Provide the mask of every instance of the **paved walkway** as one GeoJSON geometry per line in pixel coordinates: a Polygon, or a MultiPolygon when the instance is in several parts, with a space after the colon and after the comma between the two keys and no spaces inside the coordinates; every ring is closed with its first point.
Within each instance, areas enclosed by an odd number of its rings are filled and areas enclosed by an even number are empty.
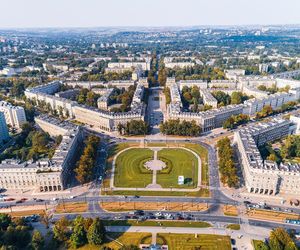
{"type": "Polygon", "coordinates": [[[153,171],[152,174],[152,183],[146,186],[148,187],[145,188],[152,189],[162,188],[161,185],[157,184],[157,171],[159,171],[166,167],[166,164],[163,162],[159,160],[158,161],[157,154],[158,156],[157,152],[162,149],[161,148],[153,149],[152,147],[152,149],[154,152],[154,159],[150,161],[145,164],[147,168],[153,171]]]}
{"type": "Polygon", "coordinates": [[[114,156],[112,164],[112,169],[110,181],[110,188],[115,191],[119,191],[117,190],[124,191],[124,190],[131,191],[149,191],[153,189],[155,191],[168,191],[189,192],[193,192],[198,191],[202,188],[201,184],[202,180],[201,178],[202,174],[202,170],[201,165],[202,165],[201,158],[193,151],[187,148],[181,147],[148,147],[153,150],[157,148],[161,149],[165,148],[170,149],[181,149],[186,150],[193,154],[197,159],[198,163],[198,178],[197,182],[198,184],[197,188],[161,188],[163,187],[157,188],[147,188],[149,187],[141,188],[135,188],[119,187],[115,187],[114,184],[115,166],[116,160],[119,155],[127,150],[134,148],[141,148],[139,147],[131,147],[120,151],[114,156]]]}

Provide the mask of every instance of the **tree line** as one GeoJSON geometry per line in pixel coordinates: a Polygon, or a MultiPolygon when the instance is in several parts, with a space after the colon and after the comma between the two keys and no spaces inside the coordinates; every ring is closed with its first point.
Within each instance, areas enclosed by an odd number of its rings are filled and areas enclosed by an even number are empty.
{"type": "Polygon", "coordinates": [[[77,180],[82,184],[88,183],[89,182],[93,180],[94,176],[94,172],[97,153],[97,148],[100,142],[100,141],[99,137],[92,135],[85,140],[85,147],[83,153],[80,158],[75,169],[76,177],[77,180]]]}
{"type": "Polygon", "coordinates": [[[6,149],[0,156],[0,160],[3,159],[9,159],[13,158],[16,159],[20,159],[21,161],[32,160],[36,161],[42,157],[46,157],[51,158],[53,155],[57,146],[61,143],[62,137],[60,136],[53,138],[51,138],[49,134],[41,130],[37,130],[31,123],[26,123],[21,126],[22,131],[14,137],[15,143],[11,146],[6,149]]]}
{"type": "Polygon", "coordinates": [[[223,128],[226,129],[233,129],[243,124],[245,124],[250,120],[250,116],[245,114],[239,114],[237,115],[233,115],[229,118],[223,123],[223,128]]]}
{"type": "Polygon", "coordinates": [[[230,95],[222,91],[218,90],[214,91],[213,90],[212,94],[216,99],[218,103],[218,107],[226,106],[232,104],[240,104],[249,99],[249,97],[241,92],[239,91],[235,91],[230,95]]]}
{"type": "Polygon", "coordinates": [[[296,250],[300,249],[297,246],[295,242],[295,232],[293,229],[289,234],[285,229],[281,228],[274,228],[270,233],[270,235],[268,241],[262,242],[264,241],[258,241],[255,245],[255,249],[264,250],[296,250]]]}
{"type": "Polygon", "coordinates": [[[12,218],[7,214],[0,214],[0,243],[1,249],[28,250],[40,250],[45,249],[50,250],[46,244],[44,238],[39,231],[33,229],[31,225],[27,223],[25,219],[21,217],[12,218]]]}
{"type": "Polygon", "coordinates": [[[200,135],[202,130],[200,126],[193,120],[194,121],[184,121],[180,122],[179,118],[175,120],[170,120],[166,121],[160,125],[160,130],[163,134],[167,135],[171,135],[190,136],[198,136],[200,135]]]}
{"type": "Polygon", "coordinates": [[[294,109],[297,104],[298,103],[294,101],[290,101],[286,103],[285,103],[279,108],[275,110],[269,105],[264,106],[261,111],[256,113],[256,119],[261,119],[269,116],[272,115],[294,109]]]}
{"type": "Polygon", "coordinates": [[[145,121],[141,120],[132,120],[128,122],[127,122],[124,124],[120,123],[117,125],[117,129],[120,135],[144,135],[148,134],[149,130],[149,126],[145,121]]]}
{"type": "Polygon", "coordinates": [[[227,184],[230,187],[235,187],[238,185],[239,179],[237,175],[237,169],[234,163],[234,152],[232,147],[230,143],[230,139],[228,137],[224,137],[226,138],[221,139],[217,142],[219,170],[221,174],[221,180],[223,184],[227,184]]]}

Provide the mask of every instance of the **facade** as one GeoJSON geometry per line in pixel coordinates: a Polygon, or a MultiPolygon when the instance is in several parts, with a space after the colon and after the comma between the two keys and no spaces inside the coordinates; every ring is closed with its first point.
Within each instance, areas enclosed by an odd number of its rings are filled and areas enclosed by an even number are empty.
{"type": "Polygon", "coordinates": [[[165,67],[168,68],[181,68],[192,67],[196,64],[192,62],[167,62],[169,63],[165,63],[165,67]]]}
{"type": "Polygon", "coordinates": [[[83,140],[81,128],[71,124],[62,123],[58,120],[45,116],[37,118],[37,123],[42,124],[41,127],[46,128],[46,132],[53,134],[54,130],[56,135],[62,135],[62,140],[60,144],[56,149],[52,159],[46,159],[35,162],[30,161],[24,162],[20,162],[16,160],[12,160],[8,159],[1,162],[0,167],[0,187],[8,189],[35,189],[41,192],[54,191],[60,191],[68,187],[68,179],[72,172],[74,165],[74,160],[76,157],[78,150],[83,140]]]}
{"type": "Polygon", "coordinates": [[[102,96],[98,98],[97,103],[97,105],[99,109],[108,110],[108,108],[110,100],[110,96],[114,93],[114,89],[112,88],[108,88],[110,89],[106,89],[106,91],[102,96]]]}
{"type": "Polygon", "coordinates": [[[182,80],[178,82],[178,85],[181,92],[184,86],[191,88],[195,86],[199,88],[200,89],[207,89],[208,85],[209,84],[205,81],[199,80],[182,80]]]}
{"type": "Polygon", "coordinates": [[[269,92],[262,91],[256,88],[247,86],[244,86],[243,89],[243,93],[245,93],[249,96],[252,96],[256,98],[267,98],[269,94],[267,93],[269,92]]]}
{"type": "Polygon", "coordinates": [[[201,89],[200,94],[203,99],[203,102],[205,105],[209,105],[213,107],[213,108],[217,108],[218,103],[216,99],[214,97],[209,91],[205,89],[201,89]]]}
{"type": "Polygon", "coordinates": [[[273,110],[275,110],[279,108],[284,104],[291,101],[297,101],[296,95],[288,93],[283,92],[281,93],[276,93],[272,95],[270,95],[264,98],[256,98],[248,100],[244,102],[245,105],[244,114],[248,114],[251,116],[255,115],[256,113],[261,111],[265,106],[271,106],[273,110]]]}
{"type": "Polygon", "coordinates": [[[26,117],[25,112],[23,107],[18,106],[14,106],[9,103],[4,101],[0,101],[0,112],[3,112],[5,117],[6,123],[11,126],[18,129],[26,122],[26,117]]]}
{"type": "Polygon", "coordinates": [[[150,62],[135,62],[131,61],[133,62],[112,62],[108,63],[108,68],[112,69],[117,68],[130,69],[139,67],[143,70],[150,70],[150,62]]]}
{"type": "Polygon", "coordinates": [[[235,132],[234,137],[234,142],[237,146],[240,155],[246,187],[249,192],[253,193],[269,195],[274,195],[280,192],[294,194],[300,194],[300,164],[296,163],[282,163],[278,165],[276,162],[265,160],[264,161],[258,148],[269,142],[282,138],[294,132],[294,127],[290,121],[279,119],[274,119],[266,123],[260,123],[256,125],[252,125],[235,132]]]}
{"type": "Polygon", "coordinates": [[[4,114],[3,112],[0,112],[0,146],[2,145],[9,139],[9,135],[7,126],[4,114]]]}
{"type": "MultiPolygon", "coordinates": [[[[62,113],[79,121],[97,129],[103,130],[108,132],[117,130],[118,123],[122,123],[133,120],[144,120],[145,110],[145,104],[141,98],[143,97],[144,85],[138,83],[135,91],[133,100],[131,106],[131,110],[127,112],[123,113],[117,113],[101,110],[83,105],[81,105],[74,101],[64,98],[44,93],[42,92],[47,89],[47,93],[55,93],[54,89],[59,89],[59,85],[58,88],[51,87],[51,83],[48,83],[44,90],[43,86],[38,86],[38,91],[34,88],[30,89],[26,89],[25,93],[26,97],[30,99],[39,103],[43,102],[50,105],[52,109],[56,110],[58,113],[62,113]]],[[[53,82],[53,85],[56,86],[57,82],[53,82]]]]}

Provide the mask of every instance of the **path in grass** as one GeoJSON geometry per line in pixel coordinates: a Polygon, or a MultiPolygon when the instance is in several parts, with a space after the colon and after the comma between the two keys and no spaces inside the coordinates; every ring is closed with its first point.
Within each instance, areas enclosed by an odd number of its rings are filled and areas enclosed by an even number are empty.
{"type": "Polygon", "coordinates": [[[148,161],[153,159],[154,152],[149,149],[135,148],[131,148],[122,151],[118,153],[114,159],[113,165],[115,166],[114,171],[112,171],[111,186],[120,187],[126,187],[143,188],[147,186],[148,184],[152,183],[152,171],[148,170],[144,167],[144,163],[148,161]]]}
{"type": "Polygon", "coordinates": [[[116,191],[167,191],[176,191],[180,192],[201,191],[201,159],[197,153],[190,149],[174,147],[170,147],[162,150],[170,151],[170,154],[162,161],[166,161],[171,168],[165,167],[159,174],[165,174],[165,180],[171,179],[169,187],[167,182],[164,186],[166,187],[160,187],[150,188],[144,187],[152,182],[152,171],[145,168],[144,166],[146,162],[153,160],[153,149],[159,149],[157,148],[146,149],[144,148],[132,148],[121,151],[115,156],[112,165],[112,172],[110,184],[111,190],[116,191]],[[177,184],[178,178],[178,173],[182,172],[182,170],[189,176],[194,176],[194,178],[190,178],[192,184],[180,185],[177,184]],[[180,156],[184,160],[177,158],[177,152],[180,152],[180,156]],[[174,158],[175,156],[177,161],[167,158],[174,158]],[[173,175],[169,175],[172,171],[173,175]]]}

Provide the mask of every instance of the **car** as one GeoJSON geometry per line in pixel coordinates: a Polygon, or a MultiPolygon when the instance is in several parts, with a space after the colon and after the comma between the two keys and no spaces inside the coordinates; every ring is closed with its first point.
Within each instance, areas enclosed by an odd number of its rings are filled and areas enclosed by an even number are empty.
{"type": "Polygon", "coordinates": [[[56,197],[52,198],[52,201],[57,201],[58,199],[59,198],[56,197]]]}
{"type": "Polygon", "coordinates": [[[231,239],[231,244],[234,245],[236,244],[236,240],[232,238],[231,239]]]}
{"type": "Polygon", "coordinates": [[[140,196],[136,195],[135,194],[134,198],[140,198],[140,196]]]}
{"type": "Polygon", "coordinates": [[[14,201],[16,199],[12,198],[5,198],[4,201],[14,201]]]}
{"type": "Polygon", "coordinates": [[[17,200],[16,203],[17,204],[23,203],[25,201],[19,200],[17,200]]]}
{"type": "Polygon", "coordinates": [[[34,201],[39,202],[43,202],[45,200],[41,199],[37,199],[34,201]]]}

